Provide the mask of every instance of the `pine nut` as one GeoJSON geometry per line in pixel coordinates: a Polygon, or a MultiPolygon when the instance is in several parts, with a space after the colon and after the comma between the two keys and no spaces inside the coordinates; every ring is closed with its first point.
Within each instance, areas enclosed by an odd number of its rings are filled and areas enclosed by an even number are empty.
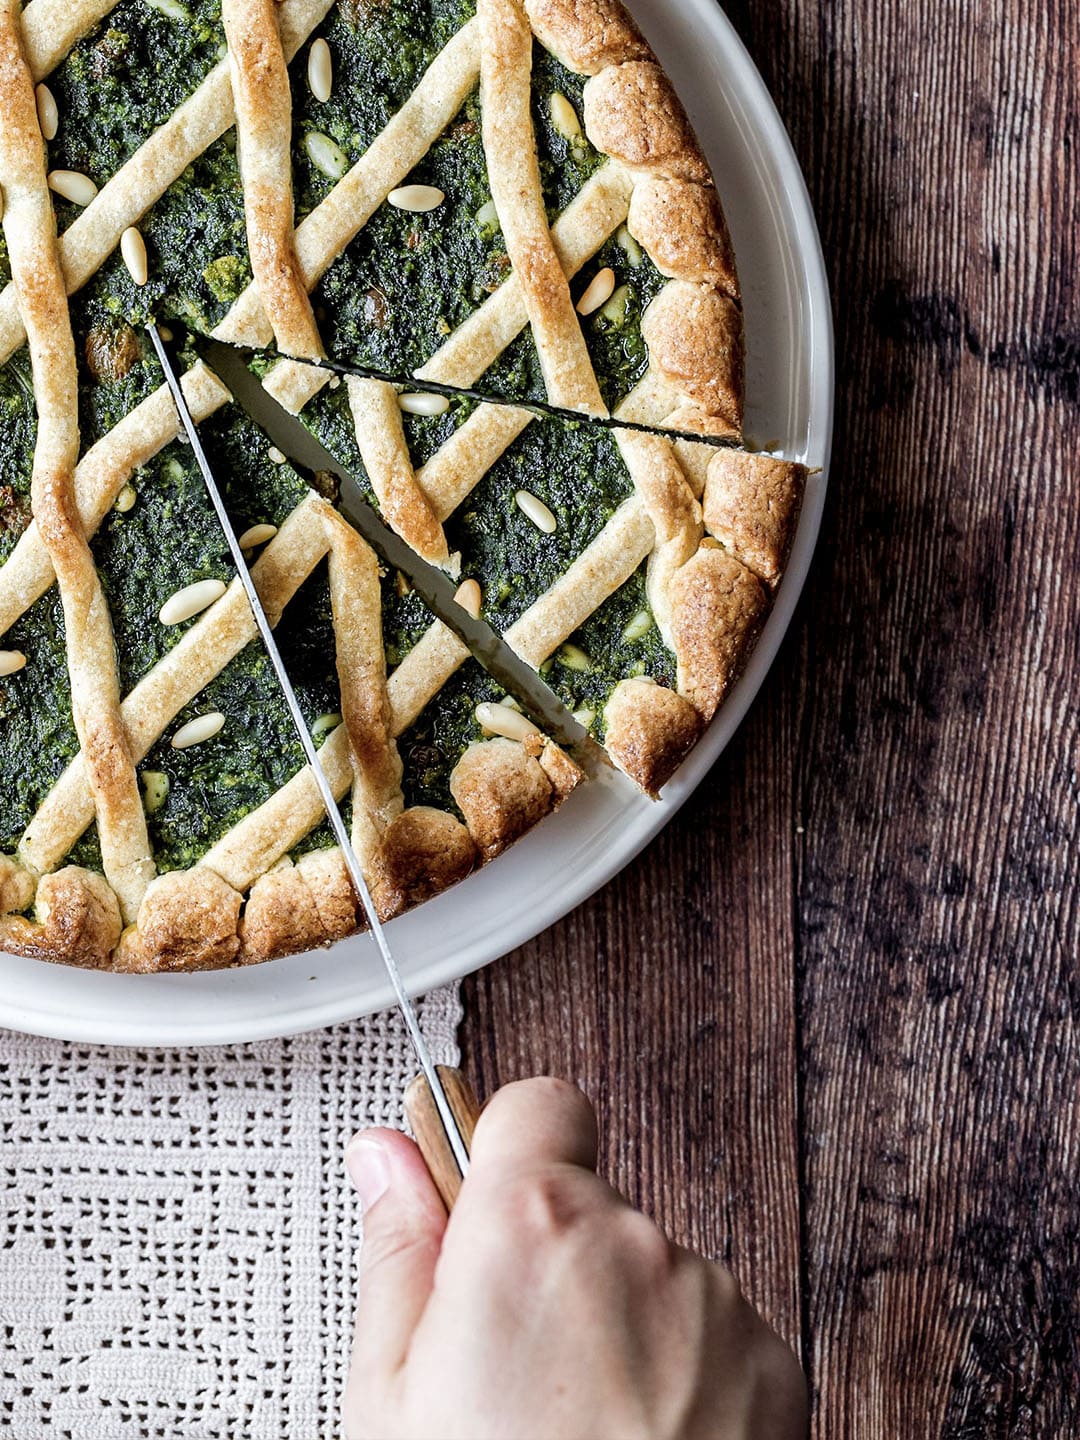
{"type": "Polygon", "coordinates": [[[319,38],[314,41],[309,51],[307,76],[310,89],[316,100],[324,104],[330,99],[333,77],[331,52],[325,39],[319,38]]]}
{"type": "Polygon", "coordinates": [[[340,712],[329,712],[317,717],[312,727],[313,738],[317,739],[340,726],[343,718],[340,712]]]}
{"type": "Polygon", "coordinates": [[[345,173],[349,166],[348,157],[332,138],[322,132],[310,131],[304,135],[304,147],[313,165],[330,179],[339,180],[345,173]]]}
{"type": "Polygon", "coordinates": [[[15,673],[23,668],[27,663],[25,654],[17,650],[0,650],[0,676],[7,676],[15,673]]]}
{"type": "Polygon", "coordinates": [[[146,284],[148,277],[148,263],[147,252],[144,240],[139,230],[133,226],[124,230],[120,239],[121,255],[135,285],[140,287],[146,284]]]}
{"type": "Polygon", "coordinates": [[[482,598],[481,589],[476,579],[469,579],[462,583],[456,592],[454,598],[457,603],[474,619],[479,618],[482,598]]]}
{"type": "Polygon", "coordinates": [[[387,197],[388,203],[396,208],[417,213],[427,213],[439,207],[445,200],[445,193],[436,187],[419,184],[410,184],[391,191],[387,197]]]}
{"type": "Polygon", "coordinates": [[[270,540],[278,533],[278,527],[272,524],[262,523],[252,526],[241,535],[238,542],[241,549],[249,549],[258,547],[270,540]]]}
{"type": "Polygon", "coordinates": [[[475,716],[481,728],[488,732],[511,740],[522,741],[532,735],[540,734],[539,729],[523,715],[504,704],[485,702],[476,707],[475,716]]]}
{"type": "Polygon", "coordinates": [[[475,221],[479,229],[487,235],[494,235],[500,228],[500,223],[494,200],[489,198],[475,215],[475,221]]]}
{"type": "Polygon", "coordinates": [[[555,91],[549,98],[549,113],[556,131],[564,138],[572,141],[581,138],[582,132],[579,118],[572,104],[561,92],[555,91]]]}
{"type": "Polygon", "coordinates": [[[588,729],[592,724],[595,718],[595,711],[587,707],[572,712],[573,717],[584,729],[588,729]]]}
{"type": "Polygon", "coordinates": [[[225,716],[219,712],[209,712],[186,723],[172,736],[171,747],[179,751],[204,742],[219,734],[225,723],[225,716]]]}
{"type": "Polygon", "coordinates": [[[653,616],[647,609],[642,609],[633,616],[626,626],[623,632],[623,641],[632,642],[642,639],[653,626],[653,616]]]}
{"type": "Polygon", "coordinates": [[[120,513],[127,513],[134,507],[137,497],[137,493],[132,485],[128,483],[123,486],[113,504],[113,509],[120,513]]]}
{"type": "Polygon", "coordinates": [[[224,581],[217,579],[205,579],[189,585],[176,592],[164,603],[159,613],[159,619],[162,624],[168,626],[179,624],[204,610],[217,601],[225,592],[226,586],[224,581]]]}
{"type": "Polygon", "coordinates": [[[286,461],[286,456],[277,446],[271,446],[267,452],[267,457],[274,465],[283,465],[286,461]]]}
{"type": "Polygon", "coordinates": [[[559,648],[556,658],[567,668],[576,672],[585,673],[592,669],[592,663],[590,657],[577,645],[567,642],[559,648]]]}
{"type": "Polygon", "coordinates": [[[170,782],[167,774],[157,771],[144,771],[140,777],[144,792],[144,803],[147,814],[155,814],[163,805],[168,797],[170,782]]]}
{"type": "Polygon", "coordinates": [[[403,412],[419,416],[433,417],[446,413],[450,406],[450,401],[446,396],[430,393],[405,393],[398,396],[399,407],[403,412]]]}
{"type": "Polygon", "coordinates": [[[515,495],[515,501],[522,513],[540,530],[546,534],[553,534],[557,527],[556,517],[546,504],[529,492],[524,490],[518,490],[515,495]]]}
{"type": "Polygon", "coordinates": [[[47,141],[53,140],[58,132],[59,119],[57,103],[47,84],[41,83],[36,87],[35,96],[40,127],[43,138],[47,141]]]}
{"type": "Polygon", "coordinates": [[[579,300],[576,307],[579,313],[584,316],[590,315],[606,303],[614,293],[616,281],[615,272],[609,267],[605,267],[598,272],[589,284],[579,300]]]}
{"type": "Polygon", "coordinates": [[[630,287],[624,284],[617,288],[602,308],[601,314],[617,328],[621,327],[625,323],[631,292],[630,287]]]}
{"type": "Polygon", "coordinates": [[[616,241],[626,254],[630,265],[634,268],[639,268],[644,258],[643,250],[631,233],[627,225],[623,224],[617,231],[615,237],[616,241]]]}
{"type": "Polygon", "coordinates": [[[97,186],[90,177],[80,172],[65,170],[56,170],[49,173],[47,180],[49,187],[57,194],[75,204],[84,207],[90,204],[98,192],[97,186]]]}

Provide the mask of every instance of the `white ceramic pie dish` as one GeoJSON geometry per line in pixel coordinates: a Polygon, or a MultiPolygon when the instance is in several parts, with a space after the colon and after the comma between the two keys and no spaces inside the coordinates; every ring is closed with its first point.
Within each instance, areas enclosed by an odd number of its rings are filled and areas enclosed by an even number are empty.
{"type": "MultiPolygon", "coordinates": [[[[714,169],[733,236],[744,297],[747,341],[747,435],[758,444],[774,446],[814,467],[787,572],[771,616],[743,677],[659,803],[651,802],[614,770],[571,796],[563,808],[489,866],[449,892],[392,923],[388,933],[410,991],[416,994],[469,973],[536,935],[600,888],[659,832],[706,774],[736,730],[773,662],[798,600],[810,564],[823,508],[832,432],[833,344],[828,289],[816,226],[798,163],[762,79],[715,0],[627,0],[678,89],[714,169]]],[[[242,969],[186,975],[111,975],[0,954],[0,1025],[80,1041],[133,1045],[220,1044],[299,1032],[372,1012],[393,1002],[373,942],[359,935],[326,950],[242,969]]]]}

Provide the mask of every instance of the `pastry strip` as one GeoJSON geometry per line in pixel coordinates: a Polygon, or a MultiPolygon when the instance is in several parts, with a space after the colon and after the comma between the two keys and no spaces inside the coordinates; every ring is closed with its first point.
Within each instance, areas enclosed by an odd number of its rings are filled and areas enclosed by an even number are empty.
{"type": "MultiPolygon", "coordinates": [[[[271,797],[232,828],[208,851],[202,862],[238,889],[244,890],[298,844],[325,817],[322,802],[309,768],[305,766],[271,797]]],[[[470,657],[467,647],[441,622],[434,622],[388,679],[387,693],[391,709],[391,733],[395,739],[404,732],[455,671],[470,657]]],[[[344,723],[332,732],[319,751],[321,764],[338,801],[343,797],[353,780],[347,731],[344,723]]]]}
{"type": "Polygon", "coordinates": [[[499,457],[536,417],[533,412],[515,407],[481,404],[416,473],[416,480],[440,521],[445,521],[465,499],[499,457]]]}
{"type": "Polygon", "coordinates": [[[531,113],[531,72],[533,33],[519,0],[478,0],[481,35],[481,109],[484,147],[490,188],[538,352],[548,398],[552,404],[597,415],[607,415],[566,279],[548,227],[531,113]]]}
{"type": "Polygon", "coordinates": [[[532,668],[538,668],[593,612],[631,576],[653,547],[655,533],[642,500],[636,495],[623,502],[598,535],[563,574],[504,634],[504,639],[532,668]]]}
{"type": "Polygon", "coordinates": [[[117,0],[32,0],[22,12],[21,23],[24,51],[34,82],[41,81],[61,63],[75,44],[116,7],[117,0]]]}
{"type": "MultiPolygon", "coordinates": [[[[459,31],[434,60],[410,96],[360,158],[319,205],[297,226],[295,247],[304,282],[309,292],[391,192],[425,155],[453,119],[475,85],[479,71],[479,40],[476,22],[472,20],[459,31]]],[[[273,337],[255,282],[250,284],[215,331],[215,337],[233,343],[265,347],[273,337]]]]}
{"type": "Polygon", "coordinates": [[[382,629],[382,601],[378,562],[373,551],[345,519],[330,511],[323,520],[329,544],[329,585],[337,650],[337,662],[344,726],[349,739],[353,773],[353,839],[363,864],[367,865],[390,822],[404,808],[401,787],[402,767],[390,731],[390,707],[387,695],[385,656],[382,629]]]}
{"type": "Polygon", "coordinates": [[[279,349],[291,355],[318,359],[324,352],[294,249],[294,208],[292,178],[292,112],[291,93],[274,0],[222,0],[222,16],[229,50],[249,256],[256,287],[279,349]]]}
{"type": "Polygon", "coordinates": [[[38,423],[31,482],[32,510],[58,579],[62,599],[73,718],[83,752],[97,820],[105,874],[120,903],[125,919],[133,919],[143,894],[155,872],[137,779],[119,712],[119,693],[111,619],[76,506],[73,474],[79,447],[76,361],[65,289],[57,250],[54,212],[46,180],[44,146],[39,128],[33,83],[22,52],[14,0],[0,0],[0,92],[5,119],[0,129],[0,179],[5,199],[4,228],[14,285],[29,340],[38,423]]]}
{"type": "MultiPolygon", "coordinates": [[[[473,386],[528,324],[529,316],[520,280],[515,270],[469,318],[461,324],[427,362],[415,372],[418,379],[465,387],[473,386]]],[[[608,163],[589,179],[553,225],[550,236],[567,281],[573,277],[627,218],[634,181],[621,166],[608,163]]]]}
{"type": "Polygon", "coordinates": [[[386,522],[425,560],[445,568],[449,565],[448,545],[436,510],[418,481],[404,433],[401,410],[395,388],[389,383],[349,376],[346,381],[347,393],[360,455],[386,522]]]}

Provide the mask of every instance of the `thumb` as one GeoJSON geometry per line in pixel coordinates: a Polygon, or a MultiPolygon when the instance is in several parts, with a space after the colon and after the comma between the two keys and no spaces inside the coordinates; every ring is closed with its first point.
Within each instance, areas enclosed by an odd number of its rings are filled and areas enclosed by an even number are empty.
{"type": "Polygon", "coordinates": [[[445,1209],[416,1144],[397,1131],[373,1129],[354,1135],[345,1152],[346,1167],[363,1206],[364,1236],[360,1257],[359,1291],[353,1357],[353,1376],[375,1382],[389,1378],[404,1362],[414,1330],[427,1302],[447,1220],[445,1209]]]}

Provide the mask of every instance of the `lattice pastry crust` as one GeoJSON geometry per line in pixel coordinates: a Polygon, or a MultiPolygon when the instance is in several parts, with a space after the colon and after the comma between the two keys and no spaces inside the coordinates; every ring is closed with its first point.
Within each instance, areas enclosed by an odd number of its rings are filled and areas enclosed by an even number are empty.
{"type": "MultiPolygon", "coordinates": [[[[288,65],[332,8],[328,0],[222,0],[227,53],[175,112],[143,141],[57,238],[45,159],[49,102],[33,89],[112,8],[113,0],[32,0],[25,10],[0,0],[0,180],[11,282],[0,294],[0,363],[28,341],[38,427],[31,488],[32,520],[0,569],[0,632],[6,631],[57,582],[63,608],[73,713],[79,748],[0,867],[0,947],[45,958],[128,971],[197,969],[260,960],[335,940],[358,928],[357,907],[338,852],[324,848],[289,858],[322,818],[315,786],[303,769],[218,837],[191,867],[157,875],[137,768],[178,716],[256,635],[236,580],[121,697],[110,614],[89,543],[135,473],[177,439],[177,418],[163,386],[145,397],[79,457],[76,357],[66,297],[80,291],[121,244],[133,276],[148,262],[135,227],[194,161],[236,124],[251,281],[214,328],[218,337],[283,352],[263,382],[275,397],[316,425],[327,374],[303,363],[325,355],[312,291],[449,126],[478,83],[487,177],[510,263],[507,278],[413,368],[418,381],[475,387],[523,331],[532,335],[549,402],[591,417],[608,413],[570,284],[622,226],[664,279],[640,321],[648,366],[616,404],[616,415],[657,427],[654,435],[620,432],[616,442],[628,492],[594,537],[506,629],[507,641],[539,668],[647,561],[648,610],[676,664],[673,685],[642,675],[614,676],[598,723],[611,758],[655,795],[699,736],[744,663],[783,570],[805,478],[797,465],[665,438],[664,429],[737,437],[742,417],[742,319],[732,250],[716,189],[685,114],[655,57],[618,0],[481,0],[361,155],[294,230],[292,98],[288,65]],[[583,83],[583,134],[605,161],[549,223],[531,112],[534,38],[583,83]],[[64,861],[88,825],[96,821],[104,875],[64,861]]],[[[391,916],[460,880],[555,808],[584,776],[559,748],[511,711],[461,751],[449,782],[453,806],[405,805],[397,740],[442,699],[469,652],[436,620],[387,673],[379,567],[373,553],[327,501],[311,493],[282,521],[252,569],[274,623],[325,559],[333,618],[341,721],[320,752],[337,794],[351,796],[353,837],[383,915],[391,916]]],[[[457,574],[471,557],[451,550],[446,527],[460,506],[537,421],[531,411],[507,403],[480,404],[421,464],[415,461],[397,390],[385,380],[347,381],[354,452],[386,521],[424,558],[457,574]]],[[[229,393],[200,361],[183,376],[184,391],[199,421],[227,411],[229,393]]],[[[474,614],[486,603],[480,574],[458,592],[474,614]]],[[[490,390],[494,401],[529,398],[490,390]]]]}

